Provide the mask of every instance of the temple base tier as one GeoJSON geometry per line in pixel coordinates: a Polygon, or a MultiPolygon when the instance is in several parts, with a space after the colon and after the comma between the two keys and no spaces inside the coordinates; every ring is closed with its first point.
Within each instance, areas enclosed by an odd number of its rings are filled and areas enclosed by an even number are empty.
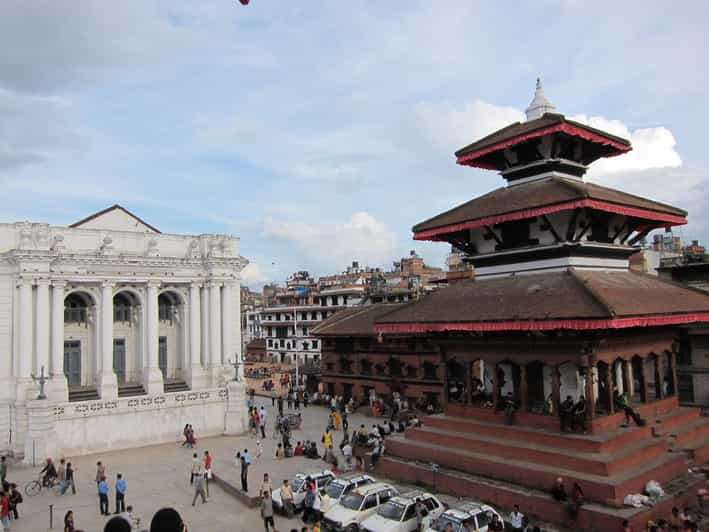
{"type": "MultiPolygon", "coordinates": [[[[709,487],[705,475],[691,472],[694,466],[706,463],[709,456],[709,419],[702,417],[698,409],[679,407],[675,396],[651,403],[637,406],[635,410],[646,422],[646,426],[612,426],[608,424],[591,434],[560,432],[557,426],[525,424],[507,424],[504,411],[465,405],[448,405],[443,413],[423,418],[423,427],[407,429],[405,436],[395,436],[387,439],[387,455],[376,465],[381,474],[404,481],[427,485],[438,491],[479,499],[503,508],[510,508],[518,503],[523,512],[579,530],[620,530],[623,519],[628,519],[635,530],[643,527],[648,520],[669,516],[672,507],[694,506],[697,501],[697,490],[709,487]],[[573,519],[564,506],[552,498],[550,491],[557,477],[562,477],[569,493],[575,481],[582,487],[587,501],[573,519]],[[651,480],[658,481],[667,494],[654,507],[633,508],[622,504],[626,495],[644,492],[645,484],[651,480]]],[[[558,425],[558,416],[540,416],[554,422],[558,425]]]]}

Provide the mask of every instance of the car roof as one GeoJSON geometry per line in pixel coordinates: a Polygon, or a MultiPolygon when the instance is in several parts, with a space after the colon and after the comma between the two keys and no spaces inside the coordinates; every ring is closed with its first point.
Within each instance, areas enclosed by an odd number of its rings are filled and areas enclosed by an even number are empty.
{"type": "Polygon", "coordinates": [[[478,502],[468,501],[463,501],[446,511],[447,514],[452,515],[460,519],[464,519],[469,516],[478,514],[479,513],[494,510],[489,506],[478,502]]]}
{"type": "Polygon", "coordinates": [[[365,474],[361,474],[352,473],[336,477],[335,481],[340,481],[340,482],[349,484],[352,483],[368,482],[371,483],[376,482],[374,478],[365,474]]]}
{"type": "Polygon", "coordinates": [[[320,478],[326,476],[330,476],[335,477],[334,473],[329,470],[321,470],[323,471],[318,471],[303,473],[296,473],[295,477],[304,479],[308,477],[315,478],[320,478]]]}
{"type": "Polygon", "coordinates": [[[425,492],[418,490],[408,492],[404,493],[393,498],[390,500],[402,504],[409,504],[417,500],[421,499],[436,498],[432,493],[425,492]]]}
{"type": "Polygon", "coordinates": [[[372,484],[365,484],[354,489],[352,493],[356,493],[361,495],[366,496],[372,493],[376,493],[385,489],[391,489],[398,493],[398,490],[389,484],[377,482],[372,484]]]}

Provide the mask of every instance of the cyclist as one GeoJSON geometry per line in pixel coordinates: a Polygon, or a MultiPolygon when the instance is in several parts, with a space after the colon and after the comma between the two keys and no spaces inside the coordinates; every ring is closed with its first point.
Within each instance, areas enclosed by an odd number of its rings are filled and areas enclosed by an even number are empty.
{"type": "Polygon", "coordinates": [[[40,472],[40,476],[42,476],[42,483],[44,487],[48,487],[54,484],[58,476],[56,468],[51,458],[46,458],[46,464],[40,472]]]}

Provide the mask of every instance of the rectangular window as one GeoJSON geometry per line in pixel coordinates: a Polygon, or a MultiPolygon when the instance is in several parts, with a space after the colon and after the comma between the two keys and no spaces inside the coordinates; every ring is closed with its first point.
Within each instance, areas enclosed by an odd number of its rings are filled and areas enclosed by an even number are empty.
{"type": "Polygon", "coordinates": [[[312,347],[313,349],[317,349],[318,347],[318,342],[317,340],[313,340],[312,343],[312,347]]]}

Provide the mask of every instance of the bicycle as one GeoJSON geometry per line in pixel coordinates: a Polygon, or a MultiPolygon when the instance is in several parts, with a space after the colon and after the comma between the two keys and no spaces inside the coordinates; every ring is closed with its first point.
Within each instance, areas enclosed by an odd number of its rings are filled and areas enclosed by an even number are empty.
{"type": "Polygon", "coordinates": [[[41,474],[37,479],[31,481],[26,484],[24,489],[26,496],[35,496],[41,492],[42,488],[49,489],[53,490],[57,495],[60,491],[61,487],[61,483],[55,478],[51,478],[47,480],[48,484],[49,485],[45,485],[43,481],[41,474]]]}

